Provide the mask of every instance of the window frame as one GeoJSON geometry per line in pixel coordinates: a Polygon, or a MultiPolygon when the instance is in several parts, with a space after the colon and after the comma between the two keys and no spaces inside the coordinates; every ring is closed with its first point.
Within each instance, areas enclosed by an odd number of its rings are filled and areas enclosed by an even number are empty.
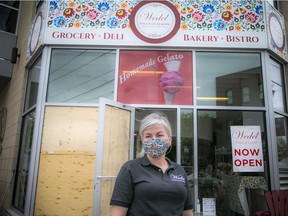
{"type": "Polygon", "coordinates": [[[13,10],[17,12],[17,17],[16,21],[17,19],[15,26],[15,31],[14,33],[3,30],[0,29],[0,33],[1,32],[9,34],[18,35],[18,31],[19,19],[20,10],[22,2],[20,0],[19,3],[19,8],[14,7],[4,4],[0,2],[0,6],[13,10]]]}

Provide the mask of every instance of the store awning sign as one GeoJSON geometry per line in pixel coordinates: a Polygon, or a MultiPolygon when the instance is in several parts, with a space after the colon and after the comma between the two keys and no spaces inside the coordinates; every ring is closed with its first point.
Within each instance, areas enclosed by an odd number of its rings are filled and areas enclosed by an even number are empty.
{"type": "Polygon", "coordinates": [[[262,146],[260,126],[230,126],[231,136],[232,149],[233,167],[233,172],[264,172],[264,166],[262,146]]]}
{"type": "Polygon", "coordinates": [[[45,44],[101,45],[148,46],[191,47],[224,47],[231,48],[235,47],[242,48],[267,48],[267,35],[265,19],[264,3],[260,0],[250,1],[207,1],[159,0],[129,1],[125,0],[113,1],[80,1],[72,0],[70,1],[50,1],[46,8],[47,12],[44,39],[45,44]]]}

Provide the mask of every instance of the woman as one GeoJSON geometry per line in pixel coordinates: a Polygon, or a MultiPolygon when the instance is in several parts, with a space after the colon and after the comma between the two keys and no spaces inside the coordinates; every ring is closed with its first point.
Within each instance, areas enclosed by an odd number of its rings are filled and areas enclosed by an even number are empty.
{"type": "Polygon", "coordinates": [[[126,162],[122,167],[117,178],[110,203],[111,207],[111,216],[180,216],[193,216],[192,207],[193,209],[191,194],[188,183],[186,174],[183,168],[179,165],[171,161],[165,157],[165,153],[169,148],[171,151],[172,132],[170,124],[166,116],[160,113],[152,113],[142,120],[139,131],[144,153],[142,157],[126,162]]]}

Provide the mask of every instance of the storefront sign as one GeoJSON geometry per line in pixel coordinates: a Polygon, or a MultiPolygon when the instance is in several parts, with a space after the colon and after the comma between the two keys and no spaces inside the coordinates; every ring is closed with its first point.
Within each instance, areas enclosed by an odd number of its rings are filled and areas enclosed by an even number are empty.
{"type": "Polygon", "coordinates": [[[132,11],[130,21],[131,19],[131,28],[134,34],[140,39],[149,43],[159,43],[167,41],[173,37],[176,34],[180,27],[180,16],[177,10],[172,4],[167,1],[143,1],[136,6],[132,11]]]}
{"type": "Polygon", "coordinates": [[[268,30],[269,49],[280,57],[287,62],[288,60],[285,29],[285,21],[283,15],[282,15],[268,3],[266,3],[268,30]]]}
{"type": "Polygon", "coordinates": [[[47,9],[48,12],[45,33],[45,44],[102,45],[148,46],[191,47],[222,47],[232,48],[236,47],[241,48],[268,48],[264,6],[262,0],[250,1],[183,1],[182,0],[158,1],[147,0],[141,1],[72,1],[50,1],[50,5],[47,9]]]}
{"type": "Polygon", "coordinates": [[[129,51],[121,50],[120,53],[118,80],[118,92],[117,101],[130,104],[167,104],[192,105],[192,100],[192,53],[188,52],[160,51],[129,51]]]}
{"type": "Polygon", "coordinates": [[[46,14],[47,2],[43,2],[36,15],[33,21],[32,22],[29,33],[29,37],[27,49],[26,61],[28,62],[29,60],[40,47],[42,44],[43,46],[44,34],[43,34],[45,27],[44,20],[46,16],[46,14]]]}
{"type": "Polygon", "coordinates": [[[232,149],[233,163],[233,172],[264,172],[264,165],[262,147],[261,135],[260,126],[230,126],[231,136],[232,149]]]}

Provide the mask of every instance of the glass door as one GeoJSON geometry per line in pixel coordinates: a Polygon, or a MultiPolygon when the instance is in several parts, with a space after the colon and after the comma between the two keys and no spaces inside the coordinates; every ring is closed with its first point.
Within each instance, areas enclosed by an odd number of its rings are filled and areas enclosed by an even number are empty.
{"type": "Polygon", "coordinates": [[[251,215],[255,212],[262,209],[265,205],[264,191],[268,190],[267,186],[269,182],[268,173],[268,160],[267,143],[265,121],[265,113],[260,111],[234,111],[212,110],[200,110],[197,112],[198,158],[198,179],[199,183],[198,196],[201,206],[201,212],[204,208],[203,199],[214,199],[216,206],[216,214],[225,216],[236,215],[251,215]],[[233,171],[232,148],[230,130],[231,126],[259,126],[261,131],[262,148],[263,152],[263,160],[264,172],[237,172],[233,171]]]}

